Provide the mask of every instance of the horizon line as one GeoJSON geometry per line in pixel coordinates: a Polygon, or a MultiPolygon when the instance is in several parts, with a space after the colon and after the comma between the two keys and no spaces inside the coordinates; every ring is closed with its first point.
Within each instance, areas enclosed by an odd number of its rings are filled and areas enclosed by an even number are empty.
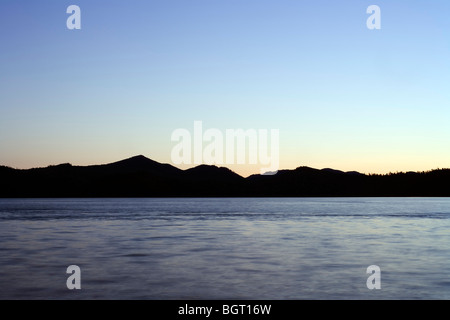
{"type": "MultiPolygon", "coordinates": [[[[64,165],[68,165],[76,167],[84,167],[97,166],[108,165],[136,158],[144,158],[148,160],[156,162],[163,165],[169,165],[180,170],[184,171],[195,168],[201,166],[208,166],[220,168],[225,168],[242,177],[245,178],[256,175],[266,175],[259,173],[254,173],[244,176],[238,173],[227,166],[223,166],[219,164],[208,164],[204,163],[195,165],[191,167],[184,169],[180,168],[173,164],[165,162],[161,162],[148,157],[141,154],[129,157],[123,159],[105,163],[82,165],[73,164],[69,162],[64,162],[56,164],[50,164],[46,166],[41,166],[25,168],[18,168],[0,164],[0,167],[4,167],[9,168],[15,170],[25,170],[42,169],[64,165]]],[[[381,176],[385,175],[407,173],[425,173],[440,170],[449,170],[450,168],[437,168],[419,171],[391,171],[383,173],[374,173],[362,172],[355,170],[346,171],[329,167],[322,168],[318,168],[312,167],[305,165],[300,165],[294,168],[277,169],[277,173],[281,171],[293,171],[299,168],[308,168],[321,171],[322,170],[331,170],[338,171],[344,173],[356,173],[364,175],[381,175],[381,176]]]]}

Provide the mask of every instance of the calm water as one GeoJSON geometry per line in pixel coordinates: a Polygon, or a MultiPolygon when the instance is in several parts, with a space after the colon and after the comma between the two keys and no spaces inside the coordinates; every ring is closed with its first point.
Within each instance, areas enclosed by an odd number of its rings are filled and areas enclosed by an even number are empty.
{"type": "Polygon", "coordinates": [[[0,299],[450,299],[450,198],[322,198],[314,199],[248,198],[237,199],[0,199],[0,299]],[[369,275],[365,271],[370,264],[381,267],[381,290],[369,290],[365,284],[369,275]],[[70,264],[81,267],[81,290],[68,290],[66,269],[70,264]]]}

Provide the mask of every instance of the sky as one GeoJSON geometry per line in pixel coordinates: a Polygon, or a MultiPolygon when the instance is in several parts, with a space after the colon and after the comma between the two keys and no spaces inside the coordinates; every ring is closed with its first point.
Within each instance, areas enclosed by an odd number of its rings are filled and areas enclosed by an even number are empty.
{"type": "MultiPolygon", "coordinates": [[[[224,133],[228,129],[279,130],[279,169],[291,169],[302,166],[374,173],[427,170],[450,167],[450,36],[450,1],[352,0],[348,1],[300,0],[135,0],[123,1],[1,0],[0,5],[0,164],[16,168],[42,167],[62,163],[81,165],[109,163],[141,154],[158,162],[174,164],[171,153],[176,143],[170,139],[173,132],[181,127],[193,133],[195,121],[201,121],[204,129],[214,128],[224,133]],[[370,16],[366,11],[371,4],[381,8],[381,29],[370,30],[365,23],[370,16]],[[71,15],[65,11],[72,4],[81,8],[81,29],[68,30],[66,22],[71,15]]],[[[224,165],[244,176],[259,172],[258,166],[246,163],[224,165]]],[[[185,169],[195,164],[175,165],[185,169]]]]}

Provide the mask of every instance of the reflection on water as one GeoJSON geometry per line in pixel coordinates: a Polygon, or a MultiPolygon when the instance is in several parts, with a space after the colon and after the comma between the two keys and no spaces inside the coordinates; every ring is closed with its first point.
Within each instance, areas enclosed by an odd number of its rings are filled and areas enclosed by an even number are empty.
{"type": "Polygon", "coordinates": [[[320,198],[294,199],[272,198],[266,199],[0,199],[0,299],[277,299],[450,299],[450,232],[450,198],[320,198]],[[78,265],[81,269],[81,290],[69,291],[66,286],[68,265],[78,265]],[[368,290],[366,268],[371,265],[378,265],[381,269],[381,290],[368,290]]]}

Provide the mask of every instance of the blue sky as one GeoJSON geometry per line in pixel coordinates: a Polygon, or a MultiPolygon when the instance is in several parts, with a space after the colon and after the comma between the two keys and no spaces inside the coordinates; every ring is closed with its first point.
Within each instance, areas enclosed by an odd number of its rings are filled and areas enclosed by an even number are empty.
{"type": "MultiPolygon", "coordinates": [[[[450,29],[448,1],[343,1],[257,0],[109,1],[23,1],[2,0],[0,6],[0,164],[20,168],[27,168],[67,162],[77,165],[106,163],[141,154],[160,162],[171,163],[171,133],[178,128],[192,129],[194,120],[202,120],[204,128],[280,129],[280,168],[293,168],[303,165],[319,168],[327,167],[365,172],[416,171],[450,166],[450,89],[450,29]],[[81,30],[68,30],[66,8],[73,3],[81,8],[81,30]],[[373,3],[381,8],[381,30],[368,30],[366,8],[373,3]]],[[[243,165],[231,168],[244,176],[256,172],[255,168],[243,165]]]]}

